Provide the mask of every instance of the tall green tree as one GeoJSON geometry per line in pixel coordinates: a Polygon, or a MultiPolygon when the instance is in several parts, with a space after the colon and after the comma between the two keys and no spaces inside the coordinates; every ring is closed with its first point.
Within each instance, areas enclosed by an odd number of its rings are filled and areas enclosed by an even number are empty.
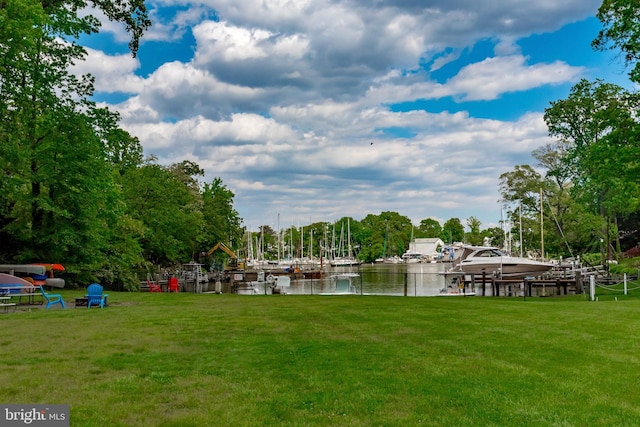
{"type": "MultiPolygon", "coordinates": [[[[98,20],[86,12],[88,5],[102,11],[110,19],[124,23],[132,34],[132,48],[135,55],[140,35],[149,24],[144,5],[137,0],[120,2],[46,1],[6,0],[0,3],[0,136],[3,140],[0,149],[3,200],[0,204],[0,236],[3,242],[0,257],[8,261],[48,261],[65,262],[68,273],[78,274],[79,270],[95,271],[105,265],[108,258],[113,255],[113,248],[105,246],[105,242],[117,243],[118,239],[114,233],[124,221],[118,215],[121,211],[121,195],[112,171],[114,163],[110,159],[109,142],[130,139],[125,132],[119,132],[114,117],[95,107],[90,98],[93,93],[93,80],[91,76],[76,77],[68,71],[70,66],[85,57],[85,51],[77,42],[79,35],[96,33],[100,25],[98,20]]],[[[137,254],[133,243],[131,254],[137,254]]]]}
{"type": "Polygon", "coordinates": [[[603,28],[600,30],[596,39],[591,42],[594,49],[603,51],[612,49],[621,51],[626,65],[631,65],[632,69],[629,75],[632,81],[640,82],[640,63],[637,62],[640,58],[640,4],[635,0],[604,0],[599,8],[596,16],[603,23],[603,28]]]}
{"type": "Polygon", "coordinates": [[[257,249],[262,252],[264,259],[268,260],[272,260],[277,258],[277,233],[271,226],[267,225],[263,225],[259,227],[259,230],[256,234],[258,245],[257,249]]]}
{"type": "Polygon", "coordinates": [[[545,111],[545,119],[551,136],[558,138],[567,148],[564,160],[576,188],[584,190],[581,195],[590,199],[591,204],[600,205],[603,201],[603,195],[612,189],[608,177],[632,177],[638,169],[634,157],[636,153],[634,140],[637,132],[636,112],[638,107],[638,97],[613,84],[605,83],[600,80],[592,82],[583,79],[573,87],[568,98],[554,102],[545,111]]]}
{"type": "Polygon", "coordinates": [[[504,231],[499,227],[492,227],[482,231],[483,240],[486,237],[490,245],[498,247],[504,247],[505,243],[504,235],[504,231]]]}
{"type": "Polygon", "coordinates": [[[202,250],[205,251],[209,249],[218,242],[222,242],[226,245],[235,250],[244,244],[242,237],[244,233],[242,225],[242,220],[238,213],[233,206],[235,194],[224,185],[221,178],[215,178],[212,182],[203,184],[202,197],[203,205],[202,212],[204,224],[202,229],[203,243],[202,250]]]}
{"type": "Polygon", "coordinates": [[[421,236],[427,237],[428,238],[439,237],[442,231],[442,227],[438,221],[434,219],[430,218],[424,218],[420,223],[419,228],[421,236]]]}
{"type": "Polygon", "coordinates": [[[387,257],[400,256],[408,249],[411,237],[412,226],[411,219],[396,212],[390,211],[385,211],[377,215],[369,214],[363,220],[359,222],[359,227],[363,228],[363,235],[369,236],[368,240],[360,242],[362,246],[360,257],[364,262],[372,262],[376,259],[382,257],[387,257]]]}
{"type": "Polygon", "coordinates": [[[138,138],[131,135],[127,132],[119,127],[119,122],[120,118],[118,114],[105,108],[94,108],[89,111],[91,122],[93,125],[95,133],[100,140],[103,146],[105,161],[121,176],[131,169],[143,165],[143,152],[142,147],[138,138]]]}
{"type": "Polygon", "coordinates": [[[467,219],[467,226],[470,230],[465,235],[465,241],[473,245],[481,245],[483,242],[483,236],[481,233],[481,223],[476,217],[472,216],[467,219]]]}
{"type": "Polygon", "coordinates": [[[507,208],[507,222],[512,225],[511,235],[520,237],[520,224],[522,224],[524,242],[520,242],[524,251],[537,249],[539,252],[541,231],[540,227],[540,192],[548,185],[541,175],[530,165],[516,165],[513,171],[506,172],[500,175],[499,188],[502,197],[501,201],[507,208]]]}
{"type": "Polygon", "coordinates": [[[155,264],[165,265],[174,264],[197,259],[200,251],[200,241],[204,227],[201,196],[186,184],[184,175],[175,171],[185,172],[177,165],[165,167],[158,164],[151,158],[142,166],[128,171],[124,176],[123,187],[129,216],[145,225],[142,243],[146,260],[155,264]]]}
{"type": "Polygon", "coordinates": [[[463,242],[465,237],[465,232],[464,227],[461,222],[459,218],[449,218],[443,225],[440,237],[445,243],[463,242]]]}
{"type": "Polygon", "coordinates": [[[545,119],[551,135],[556,137],[568,146],[565,162],[571,171],[573,182],[572,195],[582,201],[587,208],[600,214],[604,224],[597,237],[605,239],[607,248],[612,248],[608,243],[612,237],[617,235],[616,224],[618,215],[627,215],[638,210],[638,179],[640,147],[638,139],[640,128],[637,121],[638,97],[616,85],[605,83],[599,80],[592,82],[583,80],[573,87],[567,99],[554,102],[545,112],[545,119]]]}

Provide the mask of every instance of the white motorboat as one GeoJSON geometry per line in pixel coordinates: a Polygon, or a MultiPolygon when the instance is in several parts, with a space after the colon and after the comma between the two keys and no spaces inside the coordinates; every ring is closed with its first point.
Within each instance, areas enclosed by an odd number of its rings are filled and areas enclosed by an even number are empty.
{"type": "Polygon", "coordinates": [[[418,263],[422,262],[424,258],[422,254],[418,252],[410,250],[407,250],[402,256],[402,261],[407,264],[414,263],[418,263]]]}
{"type": "Polygon", "coordinates": [[[349,266],[356,266],[361,265],[361,261],[352,257],[339,257],[341,258],[337,258],[330,260],[330,264],[332,267],[349,266]]]}
{"type": "Polygon", "coordinates": [[[484,246],[480,247],[476,246],[462,246],[463,254],[454,262],[454,266],[448,271],[451,273],[463,273],[466,275],[484,275],[506,278],[522,278],[530,276],[537,276],[548,271],[554,267],[554,264],[523,257],[513,257],[503,252],[499,248],[484,246]]]}
{"type": "Polygon", "coordinates": [[[357,295],[358,291],[356,287],[353,283],[354,279],[361,276],[357,273],[347,272],[345,273],[340,273],[332,276],[332,282],[330,290],[327,292],[321,292],[320,295],[357,295]]]}

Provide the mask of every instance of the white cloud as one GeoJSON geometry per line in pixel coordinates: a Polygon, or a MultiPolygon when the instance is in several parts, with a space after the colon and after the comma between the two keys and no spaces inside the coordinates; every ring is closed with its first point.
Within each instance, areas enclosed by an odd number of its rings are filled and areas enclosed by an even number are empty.
{"type": "MultiPolygon", "coordinates": [[[[190,62],[168,60],[144,78],[136,76],[141,64],[129,57],[90,51],[90,61],[78,68],[94,73],[100,90],[135,94],[117,106],[127,130],[141,139],[146,153],[157,155],[162,163],[192,159],[206,170],[208,179],[219,176],[236,194],[237,210],[253,226],[266,224],[277,211],[294,217],[290,221],[330,220],[349,215],[359,218],[369,213],[394,210],[417,221],[428,216],[442,218],[478,216],[485,226],[499,215],[497,187],[499,175],[519,164],[531,162],[531,151],[549,141],[541,112],[520,107],[519,119],[477,118],[465,102],[499,100],[503,94],[521,93],[544,86],[569,85],[586,70],[559,59],[536,63],[517,45],[520,37],[551,31],[595,13],[600,0],[539,1],[501,0],[479,5],[477,0],[435,1],[403,0],[352,0],[348,2],[276,0],[205,0],[196,4],[175,0],[152,3],[157,21],[146,40],[189,41],[184,47],[195,51],[190,62]],[[492,40],[492,51],[480,56],[473,49],[492,40]],[[434,105],[438,101],[458,105],[458,112],[434,105]],[[436,81],[436,73],[448,73],[436,81]],[[423,108],[422,100],[434,101],[423,108]]],[[[118,28],[108,26],[118,41],[129,41],[118,28]]]]}
{"type": "Polygon", "coordinates": [[[466,66],[454,77],[447,81],[447,86],[451,88],[452,93],[456,93],[466,100],[490,100],[495,99],[501,94],[506,92],[523,91],[545,85],[572,82],[579,78],[585,68],[579,67],[573,67],[561,61],[556,61],[550,64],[534,64],[529,66],[525,65],[526,57],[514,55],[513,56],[488,58],[480,62],[466,66]]]}
{"type": "Polygon", "coordinates": [[[456,50],[435,58],[430,68],[430,71],[433,72],[438,70],[447,64],[458,59],[460,56],[461,52],[460,50],[456,50]]]}
{"type": "Polygon", "coordinates": [[[108,55],[101,51],[87,48],[87,56],[84,61],[78,62],[71,70],[74,74],[81,75],[89,73],[95,77],[95,87],[96,91],[111,92],[137,93],[142,88],[143,80],[134,74],[135,70],[140,66],[139,61],[129,54],[117,55],[108,55]]]}
{"type": "Polygon", "coordinates": [[[197,57],[201,56],[213,57],[219,60],[228,61],[234,61],[252,58],[263,58],[267,56],[267,52],[259,45],[267,40],[273,35],[267,31],[259,29],[249,29],[231,26],[228,26],[226,22],[217,22],[209,21],[194,28],[194,35],[199,41],[199,47],[197,57]]]}
{"type": "Polygon", "coordinates": [[[233,26],[225,22],[207,21],[195,27],[193,31],[198,44],[196,63],[206,63],[212,61],[219,61],[232,62],[253,59],[261,59],[268,56],[301,58],[307,50],[308,42],[305,37],[297,34],[291,35],[274,34],[264,30],[255,28],[250,29],[233,26]]]}

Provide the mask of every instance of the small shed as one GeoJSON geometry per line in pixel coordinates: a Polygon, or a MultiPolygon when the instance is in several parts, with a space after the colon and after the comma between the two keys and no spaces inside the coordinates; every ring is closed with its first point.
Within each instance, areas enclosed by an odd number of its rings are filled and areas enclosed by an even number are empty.
{"type": "Polygon", "coordinates": [[[423,257],[427,257],[430,259],[437,257],[438,253],[438,248],[442,247],[446,244],[439,238],[416,238],[409,244],[409,251],[419,253],[423,255],[423,257]]]}

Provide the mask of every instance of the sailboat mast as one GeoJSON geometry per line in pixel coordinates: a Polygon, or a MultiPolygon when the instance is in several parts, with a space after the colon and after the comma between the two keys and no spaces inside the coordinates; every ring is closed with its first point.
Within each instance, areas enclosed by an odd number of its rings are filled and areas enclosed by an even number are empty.
{"type": "Polygon", "coordinates": [[[387,222],[386,232],[384,242],[382,258],[386,258],[387,240],[388,242],[389,226],[387,222]]]}
{"type": "Polygon", "coordinates": [[[277,252],[278,262],[281,258],[280,253],[281,240],[280,223],[280,215],[278,212],[277,217],[277,221],[278,239],[278,245],[277,252]]]}
{"type": "Polygon", "coordinates": [[[541,246],[541,253],[543,261],[545,259],[544,240],[544,236],[543,215],[543,197],[542,188],[540,188],[540,214],[541,246]]]}
{"type": "Polygon", "coordinates": [[[522,219],[522,201],[520,201],[519,208],[519,220],[520,248],[520,257],[523,257],[523,238],[522,219]]]}
{"type": "Polygon", "coordinates": [[[348,246],[348,257],[351,258],[352,256],[351,238],[350,233],[350,219],[348,218],[348,228],[347,232],[348,246]]]}
{"type": "Polygon", "coordinates": [[[289,258],[292,259],[293,259],[295,254],[294,255],[293,246],[293,226],[292,224],[290,231],[290,239],[289,258]]]}

